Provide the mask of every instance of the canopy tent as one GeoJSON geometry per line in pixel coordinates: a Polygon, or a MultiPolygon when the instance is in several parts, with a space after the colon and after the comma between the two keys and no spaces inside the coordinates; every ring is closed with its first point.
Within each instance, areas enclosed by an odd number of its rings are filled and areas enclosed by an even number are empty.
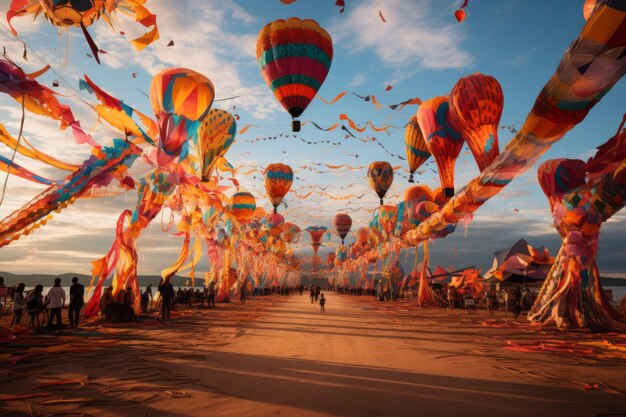
{"type": "Polygon", "coordinates": [[[485,279],[490,283],[506,282],[511,284],[516,283],[523,283],[528,284],[542,282],[546,278],[554,259],[550,257],[548,249],[543,246],[536,248],[532,247],[526,240],[522,238],[509,248],[498,251],[494,253],[494,259],[492,267],[485,273],[485,279]]]}

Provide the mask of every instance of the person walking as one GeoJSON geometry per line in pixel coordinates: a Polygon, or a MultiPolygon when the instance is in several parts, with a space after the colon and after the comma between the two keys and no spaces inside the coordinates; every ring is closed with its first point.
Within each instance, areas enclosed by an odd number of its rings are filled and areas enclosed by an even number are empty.
{"type": "Polygon", "coordinates": [[[20,324],[21,319],[23,315],[26,310],[26,300],[24,295],[25,283],[19,283],[17,287],[13,296],[13,301],[12,305],[13,317],[9,329],[12,330],[14,325],[20,324]]]}
{"type": "Polygon", "coordinates": [[[49,303],[50,307],[50,314],[48,324],[48,328],[52,328],[52,323],[56,318],[56,325],[59,330],[63,326],[61,313],[62,309],[65,305],[66,298],[66,294],[65,290],[61,286],[61,278],[58,277],[54,279],[54,285],[48,292],[46,296],[46,303],[49,303]]]}
{"type": "Polygon", "coordinates": [[[315,295],[315,286],[311,285],[310,290],[310,299],[312,305],[314,303],[315,295]]]}
{"type": "Polygon", "coordinates": [[[26,298],[26,304],[30,319],[28,324],[28,328],[39,329],[41,326],[39,316],[41,313],[46,311],[43,295],[43,285],[39,284],[34,287],[33,291],[30,291],[26,298]]]}
{"type": "Polygon", "coordinates": [[[320,308],[320,312],[323,313],[325,312],[325,309],[326,299],[323,293],[321,293],[319,299],[320,308]]]}
{"type": "Polygon", "coordinates": [[[68,313],[68,318],[70,323],[70,327],[78,327],[79,322],[80,312],[84,304],[84,286],[78,282],[78,277],[72,277],[72,284],[70,287],[70,299],[68,313]]]}
{"type": "Polygon", "coordinates": [[[321,291],[321,287],[317,285],[315,287],[315,302],[319,302],[318,301],[321,291]]]}

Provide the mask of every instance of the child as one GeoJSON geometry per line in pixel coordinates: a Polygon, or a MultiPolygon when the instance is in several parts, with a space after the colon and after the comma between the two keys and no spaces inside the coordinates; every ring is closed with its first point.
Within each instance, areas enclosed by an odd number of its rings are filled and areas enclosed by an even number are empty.
{"type": "Polygon", "coordinates": [[[320,306],[320,310],[321,312],[325,312],[325,306],[326,300],[324,295],[323,292],[320,296],[319,301],[320,306]]]}

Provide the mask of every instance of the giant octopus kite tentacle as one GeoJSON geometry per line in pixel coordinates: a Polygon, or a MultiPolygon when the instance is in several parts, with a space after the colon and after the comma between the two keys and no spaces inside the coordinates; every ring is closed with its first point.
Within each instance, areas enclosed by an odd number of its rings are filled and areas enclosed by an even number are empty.
{"type": "Polygon", "coordinates": [[[577,38],[565,53],[555,73],[542,90],[524,124],[514,138],[491,164],[439,210],[415,230],[407,233],[407,241],[414,244],[427,239],[433,234],[468,217],[488,200],[497,194],[511,181],[528,170],[549,148],[586,117],[588,113],[607,93],[626,72],[626,11],[623,6],[624,2],[606,2],[599,2],[577,38]]]}
{"type": "Polygon", "coordinates": [[[90,190],[95,187],[107,186],[116,177],[122,184],[128,183],[124,174],[128,168],[141,153],[141,149],[129,142],[116,139],[111,147],[95,148],[90,158],[84,161],[80,168],[72,173],[61,182],[52,185],[18,210],[12,213],[0,222],[0,247],[4,246],[38,228],[49,220],[53,212],[63,209],[90,190]]]}
{"type": "Polygon", "coordinates": [[[596,330],[626,330],[626,321],[609,303],[602,289],[596,258],[601,225],[626,205],[626,164],[624,159],[626,131],[608,141],[606,146],[600,147],[599,153],[586,164],[580,160],[559,159],[546,161],[538,170],[539,181],[549,201],[555,225],[563,242],[539,295],[528,316],[531,323],[543,325],[554,324],[561,330],[571,328],[590,328],[596,330]]]}
{"type": "Polygon", "coordinates": [[[34,79],[38,76],[42,74],[48,67],[34,74],[27,74],[18,66],[12,62],[6,59],[0,59],[0,92],[10,95],[17,101],[21,103],[24,96],[24,106],[26,110],[35,114],[43,115],[58,121],[61,123],[60,129],[71,127],[75,139],[78,144],[88,144],[95,147],[100,147],[90,135],[86,134],[80,125],[80,122],[76,120],[70,107],[59,102],[54,91],[42,85],[34,79]]]}

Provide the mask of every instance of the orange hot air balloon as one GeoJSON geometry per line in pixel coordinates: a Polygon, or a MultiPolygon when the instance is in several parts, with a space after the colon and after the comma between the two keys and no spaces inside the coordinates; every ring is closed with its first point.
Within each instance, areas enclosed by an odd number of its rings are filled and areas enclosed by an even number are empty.
{"type": "Polygon", "coordinates": [[[379,223],[384,231],[386,232],[387,236],[391,236],[396,226],[396,223],[398,219],[398,207],[394,205],[381,205],[380,208],[378,217],[379,223]]]}
{"type": "Polygon", "coordinates": [[[432,155],[428,150],[424,137],[420,128],[417,122],[416,116],[414,114],[410,119],[405,129],[405,145],[410,175],[408,182],[413,183],[414,181],[414,172],[432,155]]]}
{"type": "Polygon", "coordinates": [[[281,203],[284,197],[289,191],[293,181],[293,172],[290,166],[280,163],[275,163],[267,166],[265,172],[265,188],[274,208],[274,213],[276,213],[278,205],[281,203]]]}
{"type": "Polygon", "coordinates": [[[343,213],[337,213],[334,218],[334,226],[336,231],[342,242],[343,246],[345,238],[350,230],[352,225],[352,221],[351,217],[347,214],[343,213]]]}
{"type": "Polygon", "coordinates": [[[454,171],[456,160],[462,148],[463,140],[460,134],[454,130],[449,120],[449,105],[447,96],[441,96],[430,99],[424,102],[420,105],[416,116],[420,127],[426,140],[427,147],[435,159],[438,169],[441,184],[447,197],[452,197],[454,194],[454,171]]]}
{"type": "Polygon", "coordinates": [[[370,163],[367,174],[371,188],[375,191],[380,199],[380,205],[384,205],[383,199],[387,191],[390,187],[393,181],[394,173],[392,166],[387,161],[378,161],[370,163]]]}
{"type": "Polygon", "coordinates": [[[201,175],[202,181],[209,181],[218,158],[223,157],[234,141],[237,129],[236,121],[234,116],[228,112],[220,109],[211,109],[204,118],[198,131],[197,140],[197,145],[201,160],[201,175]]]}
{"type": "Polygon", "coordinates": [[[585,20],[589,20],[588,19],[596,6],[597,0],[585,0],[585,2],[583,6],[583,15],[585,20]]]}
{"type": "Polygon", "coordinates": [[[498,129],[504,103],[502,88],[494,77],[477,73],[459,79],[451,91],[449,100],[450,104],[450,121],[455,130],[460,133],[468,145],[474,157],[481,172],[499,155],[498,136],[498,129]]]}
{"type": "MultiPolygon", "coordinates": [[[[258,35],[256,51],[257,63],[263,77],[277,99],[294,119],[301,115],[310,103],[323,83],[329,71],[333,56],[333,49],[332,38],[316,21],[309,19],[302,20],[293,17],[287,20],[279,19],[263,27],[258,35]]],[[[300,121],[294,120],[292,124],[292,131],[300,131],[300,121]]]]}
{"type": "Polygon", "coordinates": [[[231,201],[230,210],[233,215],[238,221],[243,222],[250,220],[253,217],[256,210],[256,204],[254,196],[248,192],[238,192],[232,195],[231,201]]]}
{"type": "Polygon", "coordinates": [[[180,155],[187,141],[196,134],[202,120],[209,111],[214,99],[214,88],[212,82],[205,76],[195,71],[184,68],[172,68],[158,72],[152,79],[150,90],[150,100],[156,117],[159,130],[159,151],[164,153],[162,160],[171,159],[180,155]]]}
{"type": "Polygon", "coordinates": [[[414,226],[418,226],[422,221],[417,217],[416,211],[418,204],[424,201],[435,201],[431,189],[426,185],[419,184],[409,188],[405,191],[404,196],[405,209],[410,223],[414,226]]]}

